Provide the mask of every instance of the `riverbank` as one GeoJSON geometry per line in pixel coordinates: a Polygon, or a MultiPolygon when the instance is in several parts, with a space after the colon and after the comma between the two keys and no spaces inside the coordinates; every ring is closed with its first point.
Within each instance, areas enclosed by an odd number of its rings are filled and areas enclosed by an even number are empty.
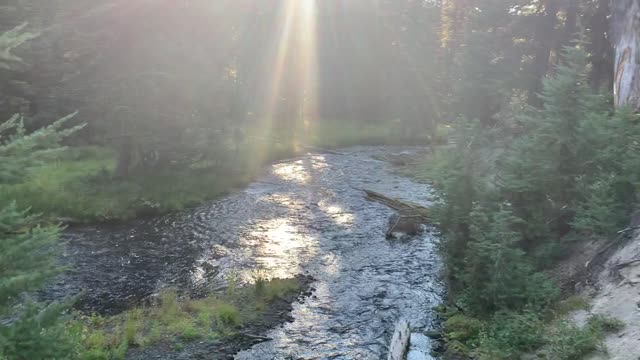
{"type": "Polygon", "coordinates": [[[387,154],[415,152],[420,149],[401,147],[357,147],[339,150],[340,154],[311,154],[265,167],[254,182],[244,189],[194,208],[157,217],[144,218],[124,223],[95,224],[70,228],[64,235],[66,245],[62,261],[70,270],[56,279],[43,293],[43,300],[61,299],[83,291],[76,307],[86,313],[119,314],[155,295],[159,288],[172,287],[195,298],[205,289],[223,289],[233,279],[242,284],[253,284],[253,274],[258,271],[268,278],[292,278],[301,273],[314,277],[313,294],[294,304],[291,315],[294,321],[271,329],[266,336],[274,340],[258,344],[237,354],[237,359],[304,358],[335,357],[339,358],[378,359],[384,355],[395,322],[399,316],[409,319],[416,332],[431,331],[438,325],[431,308],[442,301],[442,285],[438,277],[440,260],[435,253],[437,234],[429,231],[410,239],[390,241],[385,238],[388,220],[393,211],[381,204],[369,201],[361,189],[366,188],[425,206],[430,206],[431,192],[429,187],[393,173],[388,163],[377,160],[387,154]]]}
{"type": "Polygon", "coordinates": [[[209,359],[231,359],[235,353],[267,339],[264,334],[270,329],[289,320],[293,303],[310,294],[311,277],[299,276],[291,279],[256,279],[253,285],[237,288],[232,284],[222,293],[212,293],[205,297],[196,299],[179,297],[176,291],[168,289],[161,291],[150,306],[133,308],[117,315],[107,316],[77,314],[68,326],[72,335],[76,340],[80,359],[155,359],[159,358],[190,359],[206,353],[209,359]]]}
{"type": "Polygon", "coordinates": [[[304,144],[283,144],[275,142],[265,147],[264,139],[249,138],[232,163],[221,166],[199,166],[183,167],[150,174],[138,173],[126,178],[115,178],[116,154],[112,149],[95,146],[69,148],[55,158],[46,160],[39,166],[29,169],[30,174],[25,182],[13,184],[0,184],[0,201],[6,203],[15,200],[30,206],[33,212],[40,213],[53,222],[74,223],[85,223],[121,221],[143,216],[158,215],[191,207],[226,194],[249,183],[263,166],[272,162],[296,156],[306,152],[311,147],[316,150],[331,149],[355,145],[400,145],[426,142],[427,136],[419,135],[406,136],[394,133],[383,127],[375,126],[360,128],[344,125],[338,122],[329,122],[310,128],[304,144]]]}
{"type": "MultiPolygon", "coordinates": [[[[634,346],[638,341],[629,339],[637,334],[637,327],[630,325],[629,319],[636,316],[628,309],[635,308],[635,303],[628,302],[625,311],[615,311],[612,306],[603,306],[603,298],[611,301],[611,290],[599,293],[595,300],[591,300],[588,291],[574,292],[574,285],[600,247],[596,247],[589,241],[571,242],[571,247],[555,254],[545,266],[540,266],[524,281],[513,281],[509,287],[539,281],[529,292],[539,299],[537,304],[532,302],[518,309],[511,305],[499,307],[499,299],[490,298],[492,307],[480,308],[471,306],[475,300],[469,298],[469,289],[472,285],[461,286],[460,281],[452,282],[455,278],[451,268],[452,258],[448,254],[457,238],[444,236],[440,251],[449,269],[447,287],[448,299],[447,304],[437,308],[443,320],[442,330],[429,334],[442,345],[439,350],[443,359],[549,359],[566,360],[587,358],[602,359],[626,359],[617,348],[634,346]]],[[[455,201],[461,201],[451,179],[465,172],[448,174],[448,178],[437,171],[458,165],[442,155],[455,150],[455,145],[437,148],[435,154],[429,154],[422,159],[413,159],[397,169],[400,173],[410,176],[415,180],[433,185],[438,197],[442,200],[433,209],[435,226],[442,228],[452,217],[451,209],[446,207],[455,201]]],[[[506,227],[497,231],[476,226],[474,236],[483,236],[486,242],[501,238],[509,230],[518,227],[506,227]]],[[[528,254],[528,260],[522,251],[519,261],[509,265],[503,270],[513,272],[526,261],[532,261],[536,254],[528,254]]],[[[469,226],[469,222],[486,215],[487,209],[460,217],[462,226],[469,226]]],[[[493,286],[492,291],[497,292],[506,280],[498,274],[492,276],[493,286]]],[[[467,256],[462,264],[467,267],[454,269],[458,271],[468,271],[471,256],[467,256]]],[[[617,301],[626,302],[628,296],[617,294],[617,301]]],[[[614,282],[609,278],[604,286],[615,287],[614,282]]],[[[473,275],[464,275],[463,280],[473,279],[473,275]]],[[[619,302],[613,302],[617,310],[621,308],[619,302]]],[[[482,251],[483,247],[477,247],[474,251],[482,251]]],[[[618,287],[626,287],[627,283],[621,285],[616,283],[618,287]]],[[[575,288],[585,288],[583,283],[575,288]]],[[[633,254],[639,251],[627,251],[633,254]]]]}

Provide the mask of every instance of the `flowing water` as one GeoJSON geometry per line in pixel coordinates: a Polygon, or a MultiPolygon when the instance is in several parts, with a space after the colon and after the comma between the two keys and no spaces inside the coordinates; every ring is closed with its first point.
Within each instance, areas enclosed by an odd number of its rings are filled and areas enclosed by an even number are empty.
{"type": "Polygon", "coordinates": [[[375,155],[418,150],[402,148],[357,147],[344,150],[343,154],[311,154],[272,165],[253,183],[245,189],[191,210],[152,219],[142,219],[125,224],[83,227],[69,231],[65,259],[72,269],[49,291],[49,296],[58,297],[84,289],[80,308],[105,313],[118,312],[156,293],[162,287],[170,286],[197,293],[223,288],[230,282],[251,282],[257,273],[271,277],[291,277],[301,273],[315,278],[312,295],[295,304],[292,313],[293,321],[270,331],[268,337],[273,339],[236,354],[236,359],[380,359],[384,354],[395,321],[400,317],[407,318],[416,332],[432,329],[436,322],[432,307],[441,302],[444,288],[438,277],[440,262],[435,250],[437,235],[431,230],[411,239],[385,240],[386,223],[392,211],[383,205],[368,201],[361,189],[365,188],[428,206],[433,195],[430,188],[394,173],[388,163],[374,159],[375,155]]]}

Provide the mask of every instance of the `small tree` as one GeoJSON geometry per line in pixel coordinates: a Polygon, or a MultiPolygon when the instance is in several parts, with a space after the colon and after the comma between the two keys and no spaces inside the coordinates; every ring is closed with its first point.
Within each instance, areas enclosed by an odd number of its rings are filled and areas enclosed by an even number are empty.
{"type": "Polygon", "coordinates": [[[508,204],[502,204],[499,210],[493,212],[476,204],[470,216],[470,238],[466,254],[463,280],[465,287],[464,301],[474,313],[481,314],[501,309],[512,309],[519,310],[528,305],[538,306],[542,307],[555,296],[555,289],[551,282],[541,274],[536,272],[527,259],[523,250],[519,248],[519,244],[522,240],[522,235],[518,228],[522,226],[522,220],[513,215],[508,204]]]}
{"type": "MultiPolygon", "coordinates": [[[[54,257],[57,251],[59,226],[42,226],[38,217],[29,213],[28,209],[20,209],[15,201],[0,208],[0,318],[6,319],[0,323],[0,353],[5,359],[28,360],[69,358],[72,348],[68,341],[62,341],[67,337],[59,319],[65,306],[60,304],[53,304],[43,308],[25,298],[25,292],[37,290],[50,278],[59,273],[54,257]]],[[[40,161],[43,155],[62,149],[59,145],[60,140],[78,130],[83,126],[78,126],[62,130],[63,124],[75,114],[72,114],[28,135],[25,131],[21,117],[16,115],[0,125],[0,182],[16,182],[27,176],[28,167],[40,161]]]]}
{"type": "Polygon", "coordinates": [[[586,162],[590,160],[581,149],[582,124],[585,119],[596,114],[607,114],[602,97],[593,93],[588,84],[587,55],[580,45],[572,47],[565,47],[562,64],[558,66],[554,77],[544,80],[544,88],[540,96],[543,101],[543,109],[533,109],[518,118],[522,128],[522,135],[517,138],[501,162],[501,191],[513,206],[514,214],[527,222],[524,236],[528,249],[534,248],[555,235],[563,235],[567,233],[573,212],[580,197],[578,190],[578,180],[588,169],[586,162]]]}

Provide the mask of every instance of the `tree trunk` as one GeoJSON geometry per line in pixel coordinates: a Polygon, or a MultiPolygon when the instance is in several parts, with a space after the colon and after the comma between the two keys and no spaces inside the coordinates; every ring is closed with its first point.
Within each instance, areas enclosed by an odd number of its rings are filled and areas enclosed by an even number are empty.
{"type": "Polygon", "coordinates": [[[561,39],[558,44],[557,48],[557,52],[560,53],[564,46],[570,45],[574,39],[578,30],[577,25],[577,19],[579,8],[578,4],[578,0],[567,0],[565,7],[565,20],[563,29],[563,33],[561,39]]]}
{"type": "Polygon", "coordinates": [[[599,89],[604,86],[610,89],[613,85],[613,74],[611,70],[613,63],[612,59],[613,55],[613,50],[611,44],[611,39],[607,36],[609,27],[609,21],[608,17],[610,12],[609,7],[610,0],[598,0],[597,8],[589,22],[589,26],[591,29],[590,47],[589,49],[591,54],[590,61],[593,67],[590,76],[590,82],[593,89],[599,89]]]}
{"type": "Polygon", "coordinates": [[[528,96],[528,103],[533,106],[540,107],[542,103],[538,95],[542,88],[542,82],[547,73],[549,66],[549,59],[554,43],[555,28],[557,20],[557,15],[559,8],[557,0],[549,0],[545,5],[544,13],[539,14],[540,18],[536,28],[535,39],[537,43],[534,60],[532,66],[532,78],[528,96]]]}
{"type": "Polygon", "coordinates": [[[131,164],[133,156],[132,151],[133,147],[131,138],[129,136],[125,136],[122,141],[119,151],[115,172],[116,177],[128,177],[131,164]]]}
{"type": "Polygon", "coordinates": [[[631,107],[636,112],[640,111],[640,2],[637,0],[612,0],[612,23],[613,43],[615,50],[614,87],[614,103],[616,108],[627,106],[631,107]]]}

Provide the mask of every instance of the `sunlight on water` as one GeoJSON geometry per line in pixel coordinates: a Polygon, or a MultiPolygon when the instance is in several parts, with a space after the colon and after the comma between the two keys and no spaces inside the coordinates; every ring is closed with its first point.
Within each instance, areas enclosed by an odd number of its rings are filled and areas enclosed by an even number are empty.
{"type": "Polygon", "coordinates": [[[319,208],[329,216],[336,224],[341,225],[352,225],[354,221],[354,214],[346,210],[342,207],[338,205],[332,204],[324,200],[323,200],[318,203],[319,208]]]}
{"type": "Polygon", "coordinates": [[[294,182],[300,184],[305,184],[310,180],[310,176],[301,159],[300,160],[292,163],[287,163],[277,164],[273,165],[273,172],[279,177],[283,180],[288,181],[294,182]]]}
{"type": "Polygon", "coordinates": [[[261,269],[262,269],[271,277],[280,277],[285,278],[292,277],[300,273],[300,264],[306,262],[308,258],[315,255],[315,247],[316,240],[311,236],[301,233],[298,228],[290,224],[288,219],[282,218],[262,221],[257,223],[254,230],[249,234],[255,244],[255,259],[261,269]]]}
{"type": "Polygon", "coordinates": [[[327,164],[325,156],[321,155],[316,155],[311,157],[312,165],[313,170],[324,170],[328,169],[328,164],[327,164]]]}

